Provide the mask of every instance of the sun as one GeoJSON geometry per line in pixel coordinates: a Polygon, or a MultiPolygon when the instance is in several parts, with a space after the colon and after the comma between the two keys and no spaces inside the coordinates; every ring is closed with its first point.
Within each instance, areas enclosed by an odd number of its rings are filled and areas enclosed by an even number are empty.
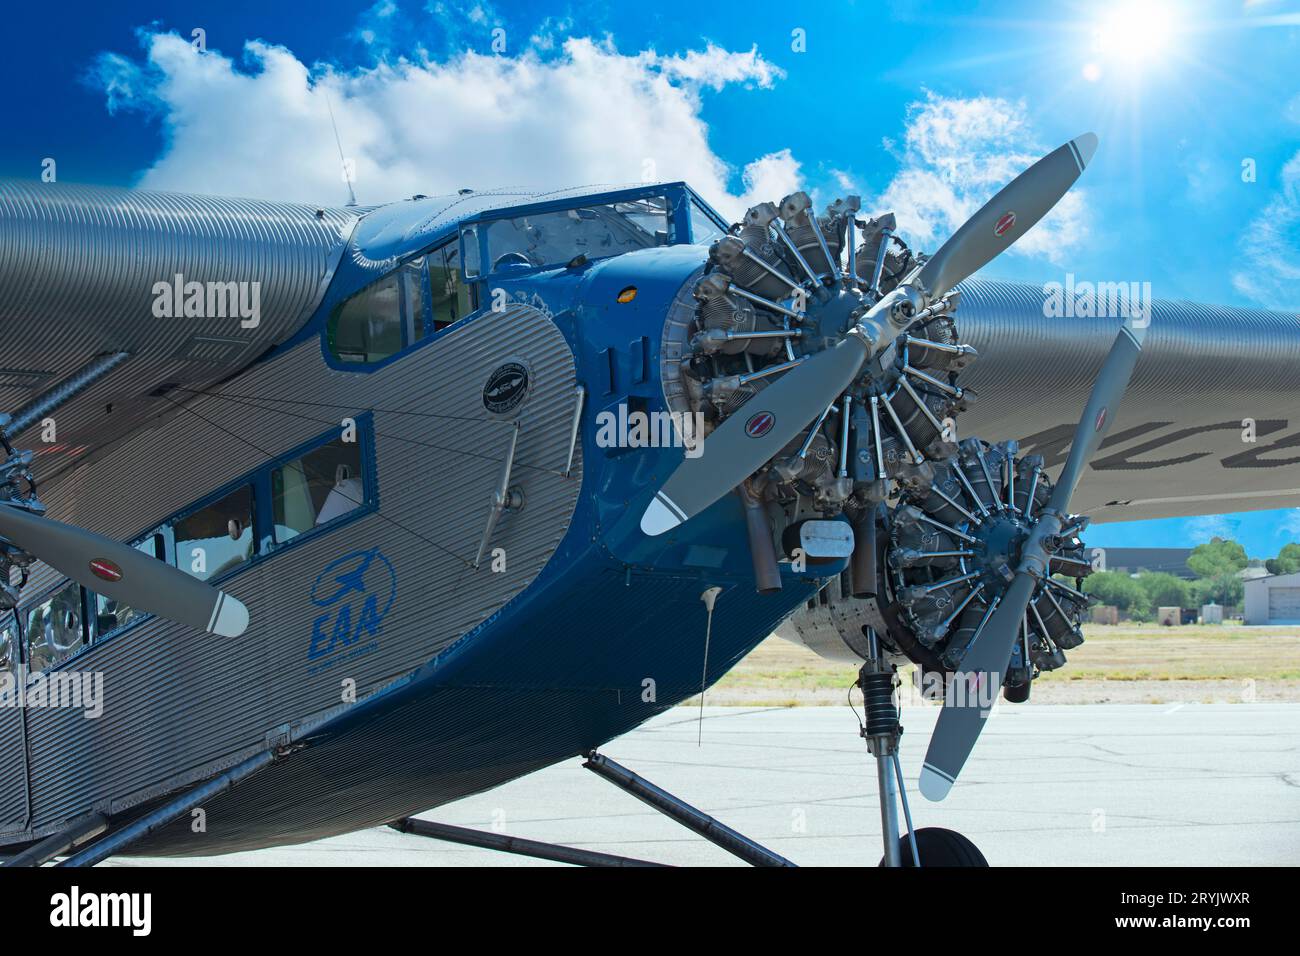
{"type": "Polygon", "coordinates": [[[1114,7],[1097,22],[1092,32],[1092,60],[1084,67],[1084,76],[1091,81],[1099,80],[1108,67],[1116,71],[1139,72],[1160,64],[1171,50],[1178,31],[1178,22],[1173,7],[1160,0],[1129,0],[1114,7]]]}

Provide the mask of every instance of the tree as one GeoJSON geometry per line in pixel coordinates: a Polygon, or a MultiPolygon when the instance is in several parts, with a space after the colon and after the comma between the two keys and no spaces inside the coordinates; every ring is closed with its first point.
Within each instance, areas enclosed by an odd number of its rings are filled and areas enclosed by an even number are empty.
{"type": "Polygon", "coordinates": [[[1285,545],[1279,553],[1276,559],[1270,559],[1265,562],[1265,567],[1270,574],[1288,574],[1300,572],[1300,543],[1293,542],[1285,545]]]}
{"type": "Polygon", "coordinates": [[[1244,599],[1244,582],[1235,572],[1212,577],[1202,578],[1196,581],[1193,586],[1194,601],[1198,604],[1215,603],[1226,606],[1240,605],[1244,599]]]}
{"type": "Polygon", "coordinates": [[[1188,582],[1168,573],[1144,572],[1135,579],[1144,592],[1149,603],[1154,607],[1192,607],[1192,589],[1188,582]]]}
{"type": "Polygon", "coordinates": [[[1135,611],[1142,613],[1149,610],[1150,602],[1143,587],[1135,580],[1122,572],[1105,571],[1092,573],[1084,580],[1083,589],[1087,594],[1095,597],[1104,604],[1113,605],[1122,611],[1135,611]]]}
{"type": "Polygon", "coordinates": [[[1236,542],[1215,536],[1211,541],[1197,546],[1187,560],[1187,567],[1200,578],[1213,578],[1228,574],[1234,574],[1242,570],[1247,566],[1248,560],[1244,547],[1236,542]]]}

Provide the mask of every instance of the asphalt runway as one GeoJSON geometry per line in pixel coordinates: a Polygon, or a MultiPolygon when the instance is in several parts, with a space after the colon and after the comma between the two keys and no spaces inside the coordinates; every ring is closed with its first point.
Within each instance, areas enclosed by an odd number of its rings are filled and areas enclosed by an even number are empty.
{"type": "MultiPolygon", "coordinates": [[[[1014,705],[999,704],[961,779],[944,804],[929,803],[914,789],[937,707],[905,706],[902,756],[915,825],[953,828],[973,839],[993,865],[1294,865],[1300,862],[1300,704],[1014,705]]],[[[848,707],[705,708],[702,746],[697,746],[697,710],[681,706],[602,748],[603,753],[801,865],[875,865],[882,854],[874,768],[848,707]]],[[[423,815],[432,820],[677,865],[745,865],[586,770],[577,759],[423,815]]],[[[171,860],[117,859],[105,865],[425,866],[560,865],[437,841],[380,828],[302,845],[202,859],[171,860]]]]}

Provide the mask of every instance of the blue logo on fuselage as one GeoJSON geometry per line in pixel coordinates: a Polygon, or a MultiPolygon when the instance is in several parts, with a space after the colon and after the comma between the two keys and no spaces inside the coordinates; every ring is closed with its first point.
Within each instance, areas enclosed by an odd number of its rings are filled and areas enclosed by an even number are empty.
{"type": "Polygon", "coordinates": [[[319,575],[312,588],[310,599],[323,612],[314,619],[307,660],[317,660],[359,643],[363,637],[377,638],[382,621],[395,601],[397,584],[395,572],[387,558],[377,548],[350,553],[334,560],[319,575]]]}

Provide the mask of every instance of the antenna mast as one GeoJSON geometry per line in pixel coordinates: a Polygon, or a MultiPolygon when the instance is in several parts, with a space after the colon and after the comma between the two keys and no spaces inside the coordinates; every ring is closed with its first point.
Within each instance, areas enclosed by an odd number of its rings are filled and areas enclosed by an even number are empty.
{"type": "Polygon", "coordinates": [[[347,207],[354,207],[358,205],[352,181],[352,177],[343,150],[328,91],[323,91],[326,101],[334,136],[339,153],[341,166],[348,189],[350,198],[347,207]]]}

